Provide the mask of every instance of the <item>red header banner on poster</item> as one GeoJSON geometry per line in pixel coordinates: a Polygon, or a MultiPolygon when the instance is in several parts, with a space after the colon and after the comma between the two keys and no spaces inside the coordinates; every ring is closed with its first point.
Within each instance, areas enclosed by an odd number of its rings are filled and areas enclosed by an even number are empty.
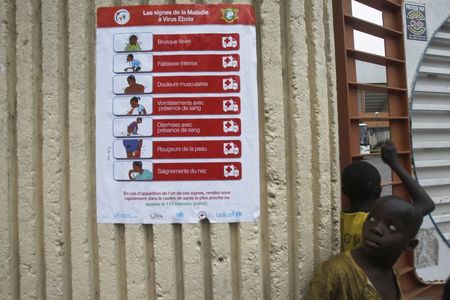
{"type": "Polygon", "coordinates": [[[146,5],[115,7],[105,7],[97,9],[97,27],[116,27],[152,25],[201,25],[212,24],[229,25],[234,24],[255,25],[255,17],[254,12],[251,6],[243,4],[229,4],[203,5],[179,4],[177,5],[146,5]]]}

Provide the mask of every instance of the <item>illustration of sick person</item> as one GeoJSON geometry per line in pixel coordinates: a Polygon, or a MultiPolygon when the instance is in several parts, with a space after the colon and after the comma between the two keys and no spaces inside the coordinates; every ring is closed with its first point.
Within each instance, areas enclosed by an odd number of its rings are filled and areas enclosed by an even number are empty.
{"type": "Polygon", "coordinates": [[[128,54],[126,59],[129,66],[123,70],[126,71],[137,72],[141,70],[141,63],[139,60],[135,59],[133,54],[128,54]]]}
{"type": "Polygon", "coordinates": [[[136,118],[136,120],[130,123],[127,128],[127,136],[137,135],[138,134],[138,130],[139,124],[143,123],[142,122],[142,118],[136,118]]]}
{"type": "Polygon", "coordinates": [[[129,43],[126,45],[125,50],[126,51],[141,51],[141,47],[138,41],[138,37],[135,35],[131,35],[129,38],[129,43]]]}
{"type": "Polygon", "coordinates": [[[128,176],[130,180],[136,181],[143,180],[152,180],[153,178],[153,172],[147,169],[144,169],[141,161],[134,161],[132,165],[132,169],[128,171],[128,176]]]}
{"type": "Polygon", "coordinates": [[[141,154],[141,150],[143,142],[143,140],[141,139],[124,139],[123,141],[123,145],[124,145],[127,157],[128,158],[140,158],[141,154]]]}
{"type": "Polygon", "coordinates": [[[141,104],[139,104],[140,97],[132,97],[130,100],[130,104],[131,108],[127,113],[127,115],[143,115],[147,114],[145,107],[141,104]]]}
{"type": "Polygon", "coordinates": [[[128,88],[127,86],[124,90],[125,95],[126,94],[135,93],[143,93],[145,89],[146,88],[142,85],[137,83],[134,75],[131,75],[127,77],[128,88]]]}

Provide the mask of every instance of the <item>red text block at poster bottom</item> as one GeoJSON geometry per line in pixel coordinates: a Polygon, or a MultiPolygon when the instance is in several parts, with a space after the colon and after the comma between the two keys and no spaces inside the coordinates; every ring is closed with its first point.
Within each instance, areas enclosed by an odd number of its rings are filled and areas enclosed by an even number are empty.
{"type": "Polygon", "coordinates": [[[223,162],[217,163],[214,162],[210,163],[154,163],[153,166],[154,181],[186,181],[209,180],[240,180],[242,177],[242,166],[240,162],[223,162]]]}

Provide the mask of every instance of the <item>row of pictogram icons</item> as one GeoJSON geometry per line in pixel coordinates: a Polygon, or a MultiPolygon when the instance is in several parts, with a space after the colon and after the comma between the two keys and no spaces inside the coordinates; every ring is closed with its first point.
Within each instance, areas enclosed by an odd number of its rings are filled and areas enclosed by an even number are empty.
{"type": "Polygon", "coordinates": [[[241,133],[241,118],[228,118],[166,119],[159,116],[240,114],[241,110],[241,100],[239,96],[229,96],[161,97],[152,94],[189,94],[240,93],[240,75],[207,75],[195,76],[195,72],[235,72],[240,70],[240,57],[238,53],[215,54],[161,55],[144,51],[163,51],[165,45],[171,44],[171,51],[182,50],[221,50],[202,42],[216,40],[223,49],[239,50],[239,35],[202,34],[165,36],[144,33],[128,35],[128,45],[122,48],[118,46],[127,35],[117,33],[114,37],[114,50],[119,53],[113,56],[113,94],[118,95],[113,98],[113,137],[114,179],[118,181],[179,180],[240,180],[242,175],[242,167],[240,162],[232,162],[158,163],[154,159],[200,159],[241,158],[242,145],[240,140],[172,140],[179,137],[239,137],[241,133]],[[193,76],[167,76],[149,74],[152,72],[193,73],[193,76]],[[158,138],[171,138],[164,141],[158,138]],[[160,117],[153,119],[152,114],[160,117]],[[126,75],[120,73],[132,73],[126,75]]]}

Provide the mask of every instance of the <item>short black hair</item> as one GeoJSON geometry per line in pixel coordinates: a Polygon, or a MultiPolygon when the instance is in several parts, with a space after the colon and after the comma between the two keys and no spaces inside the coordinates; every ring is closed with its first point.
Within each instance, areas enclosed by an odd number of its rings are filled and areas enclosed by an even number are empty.
{"type": "Polygon", "coordinates": [[[138,39],[137,35],[134,35],[134,34],[130,36],[129,39],[130,40],[133,38],[138,39]]]}
{"type": "Polygon", "coordinates": [[[131,79],[135,81],[136,79],[134,75],[129,75],[127,78],[127,80],[131,79]]]}
{"type": "Polygon", "coordinates": [[[140,161],[134,161],[133,164],[133,166],[138,166],[142,168],[142,162],[140,161]]]}
{"type": "Polygon", "coordinates": [[[127,57],[131,57],[133,60],[134,56],[133,54],[132,54],[128,54],[127,57]]]}
{"type": "Polygon", "coordinates": [[[130,101],[130,102],[133,101],[139,101],[140,99],[141,98],[135,96],[131,98],[130,101]]]}
{"type": "Polygon", "coordinates": [[[381,191],[381,178],[380,174],[376,168],[371,164],[367,162],[363,161],[359,161],[353,163],[349,165],[343,170],[341,178],[342,182],[342,189],[344,194],[350,198],[350,200],[355,199],[367,198],[371,197],[374,200],[380,197],[381,191]]]}

